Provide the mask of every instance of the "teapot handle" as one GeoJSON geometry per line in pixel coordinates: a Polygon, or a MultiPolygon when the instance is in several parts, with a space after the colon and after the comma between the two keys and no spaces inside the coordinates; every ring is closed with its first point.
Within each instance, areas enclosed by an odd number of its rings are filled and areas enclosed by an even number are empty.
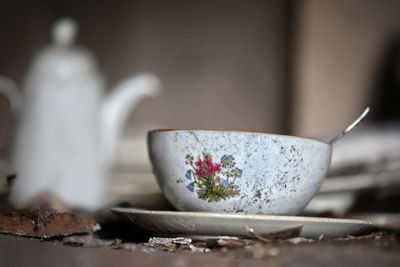
{"type": "MultiPolygon", "coordinates": [[[[11,115],[15,116],[19,111],[21,107],[22,103],[22,96],[20,92],[19,92],[15,83],[11,80],[3,76],[0,76],[0,98],[3,94],[8,100],[13,114],[11,115]]],[[[6,175],[15,174],[12,170],[8,161],[9,160],[0,160],[0,175],[6,175]]],[[[9,152],[10,147],[5,147],[6,151],[9,152]]]]}
{"type": "Polygon", "coordinates": [[[0,94],[4,95],[8,100],[10,104],[10,106],[14,114],[18,112],[20,110],[22,103],[22,97],[15,83],[11,80],[10,79],[3,76],[0,76],[0,94]]]}

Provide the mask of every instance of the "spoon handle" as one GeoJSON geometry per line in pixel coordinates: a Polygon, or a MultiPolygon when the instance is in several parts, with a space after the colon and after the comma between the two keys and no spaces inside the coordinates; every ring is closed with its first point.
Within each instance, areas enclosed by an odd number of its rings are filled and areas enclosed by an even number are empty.
{"type": "Polygon", "coordinates": [[[334,143],[340,139],[349,132],[357,126],[366,116],[369,113],[370,109],[371,108],[367,107],[360,116],[356,119],[345,129],[340,133],[334,137],[334,138],[329,141],[329,144],[333,144],[334,143]]]}

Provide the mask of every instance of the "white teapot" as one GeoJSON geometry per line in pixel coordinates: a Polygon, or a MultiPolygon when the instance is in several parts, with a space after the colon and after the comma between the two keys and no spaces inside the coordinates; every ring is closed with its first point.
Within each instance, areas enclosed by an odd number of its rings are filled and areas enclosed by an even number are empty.
{"type": "Polygon", "coordinates": [[[69,206],[91,210],[101,207],[105,202],[105,189],[107,172],[113,163],[117,141],[130,112],[143,97],[155,95],[159,91],[160,85],[158,78],[151,74],[143,74],[126,79],[103,100],[104,82],[91,55],[86,51],[73,45],[77,29],[76,23],[68,18],[57,22],[53,29],[53,44],[38,55],[29,71],[22,95],[11,80],[4,77],[0,77],[0,92],[9,98],[11,108],[15,111],[18,125],[13,144],[12,165],[17,176],[12,188],[10,200],[17,207],[24,207],[43,192],[53,194],[69,206]]]}

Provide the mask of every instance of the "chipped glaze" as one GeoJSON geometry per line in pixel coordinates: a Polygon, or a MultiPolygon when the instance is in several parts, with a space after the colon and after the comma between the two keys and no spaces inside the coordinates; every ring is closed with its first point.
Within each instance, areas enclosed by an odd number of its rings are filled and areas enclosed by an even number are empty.
{"type": "Polygon", "coordinates": [[[150,131],[148,137],[149,153],[155,175],[162,191],[170,202],[179,210],[194,211],[210,211],[236,213],[288,215],[295,215],[302,211],[319,189],[326,174],[330,163],[331,155],[331,145],[320,141],[290,136],[245,132],[223,131],[185,130],[150,131]],[[215,183],[215,190],[230,188],[230,193],[217,195],[203,194],[201,186],[193,182],[207,178],[215,183]],[[228,173],[225,167],[237,168],[236,176],[228,173]],[[210,169],[201,169],[200,165],[205,163],[210,169]]]}

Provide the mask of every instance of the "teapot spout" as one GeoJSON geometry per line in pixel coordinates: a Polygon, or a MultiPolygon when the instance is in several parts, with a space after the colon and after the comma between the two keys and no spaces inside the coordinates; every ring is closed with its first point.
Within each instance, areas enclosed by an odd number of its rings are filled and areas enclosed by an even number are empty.
{"type": "Polygon", "coordinates": [[[130,77],[120,83],[104,101],[101,107],[101,114],[102,140],[103,152],[105,163],[104,161],[105,166],[110,166],[115,161],[115,152],[119,138],[123,130],[130,113],[143,98],[157,95],[159,93],[161,86],[161,81],[154,75],[149,73],[145,73],[136,76],[130,77]]]}

